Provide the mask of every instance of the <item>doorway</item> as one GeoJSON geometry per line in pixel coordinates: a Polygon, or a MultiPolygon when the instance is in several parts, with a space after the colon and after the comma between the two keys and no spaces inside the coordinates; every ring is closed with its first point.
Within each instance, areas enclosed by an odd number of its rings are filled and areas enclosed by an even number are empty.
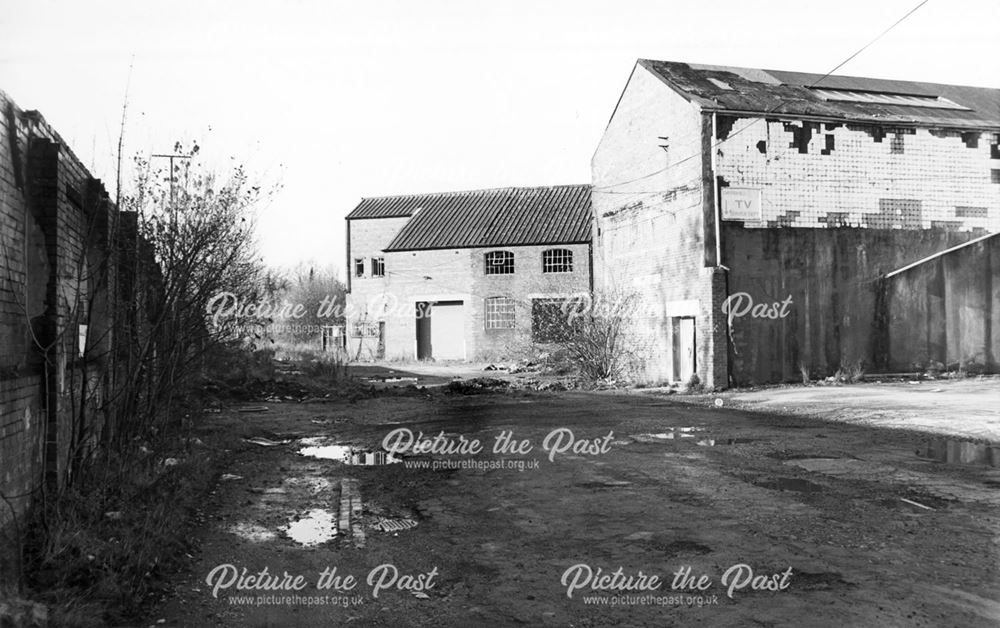
{"type": "Polygon", "coordinates": [[[695,317],[673,317],[672,322],[672,344],[674,381],[687,382],[696,371],[696,352],[695,317]]]}
{"type": "Polygon", "coordinates": [[[437,301],[435,302],[417,302],[415,314],[416,320],[416,329],[417,359],[452,360],[465,360],[464,315],[464,301],[437,301]]]}

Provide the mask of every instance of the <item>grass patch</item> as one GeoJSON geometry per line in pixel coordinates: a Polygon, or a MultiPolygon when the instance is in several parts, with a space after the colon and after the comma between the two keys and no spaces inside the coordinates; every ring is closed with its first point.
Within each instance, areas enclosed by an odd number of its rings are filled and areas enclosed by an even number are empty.
{"type": "Polygon", "coordinates": [[[195,519],[194,514],[212,485],[216,466],[208,447],[197,444],[197,439],[165,438],[148,454],[138,447],[128,459],[116,455],[91,465],[58,498],[36,508],[27,530],[25,558],[27,585],[31,598],[48,606],[51,625],[79,628],[123,624],[138,619],[147,605],[158,600],[167,592],[167,577],[184,567],[195,548],[189,530],[195,519]]]}

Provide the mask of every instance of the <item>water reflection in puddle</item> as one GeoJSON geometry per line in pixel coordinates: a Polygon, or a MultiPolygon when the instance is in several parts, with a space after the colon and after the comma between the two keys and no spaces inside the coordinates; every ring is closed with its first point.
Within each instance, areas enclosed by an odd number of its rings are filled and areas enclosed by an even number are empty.
{"type": "Polygon", "coordinates": [[[644,434],[632,435],[633,439],[646,442],[658,440],[666,440],[684,438],[696,438],[695,432],[702,432],[705,428],[691,427],[680,427],[678,428],[669,428],[667,432],[644,434]]]}
{"type": "Polygon", "coordinates": [[[916,451],[918,456],[942,462],[957,464],[1000,466],[1000,445],[995,445],[958,440],[941,438],[932,440],[926,443],[924,447],[916,451]]]}
{"type": "Polygon", "coordinates": [[[321,544],[334,538],[337,534],[336,518],[334,514],[322,509],[312,509],[301,519],[292,522],[283,528],[288,537],[302,545],[307,547],[321,544]]]}
{"type": "Polygon", "coordinates": [[[724,446],[753,443],[758,439],[742,438],[733,438],[731,439],[705,439],[699,440],[696,444],[699,446],[724,446]]]}
{"type": "Polygon", "coordinates": [[[365,451],[348,445],[330,444],[322,445],[320,439],[309,438],[300,440],[300,444],[304,446],[297,451],[301,455],[322,459],[335,460],[349,465],[364,466],[375,466],[401,462],[401,458],[382,451],[365,451]]]}
{"type": "Polygon", "coordinates": [[[824,490],[822,486],[804,479],[794,478],[780,477],[753,482],[758,486],[772,490],[805,492],[816,492],[824,490]]]}

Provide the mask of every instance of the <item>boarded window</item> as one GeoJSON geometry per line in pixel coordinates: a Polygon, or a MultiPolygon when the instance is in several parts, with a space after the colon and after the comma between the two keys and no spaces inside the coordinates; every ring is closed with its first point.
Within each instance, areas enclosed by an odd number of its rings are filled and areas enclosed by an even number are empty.
{"type": "Polygon", "coordinates": [[[568,273],[573,271],[573,252],[568,249],[551,249],[543,252],[543,273],[568,273]]]}
{"type": "Polygon", "coordinates": [[[374,277],[382,277],[385,275],[384,262],[384,258],[380,257],[371,259],[372,275],[374,277]]]}
{"type": "Polygon", "coordinates": [[[578,311],[578,304],[571,299],[555,298],[532,299],[532,341],[540,343],[562,342],[567,340],[580,330],[583,320],[578,311]]]}
{"type": "Polygon", "coordinates": [[[354,261],[354,271],[355,277],[364,277],[364,258],[356,258],[354,261]]]}
{"type": "Polygon", "coordinates": [[[513,298],[502,296],[490,297],[485,299],[485,329],[511,329],[515,327],[515,303],[513,298]]]}
{"type": "Polygon", "coordinates": [[[492,251],[485,254],[485,274],[489,275],[502,274],[514,274],[514,254],[509,251],[492,251]]]}

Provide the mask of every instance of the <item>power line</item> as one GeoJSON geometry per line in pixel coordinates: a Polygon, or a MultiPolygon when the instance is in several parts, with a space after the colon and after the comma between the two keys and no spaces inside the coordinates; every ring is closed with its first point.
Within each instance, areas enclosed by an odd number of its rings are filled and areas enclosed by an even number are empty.
{"type": "MultiPolygon", "coordinates": [[[[931,0],[922,0],[921,2],[878,35],[805,88],[811,89],[845,65],[883,37],[931,0]]],[[[604,186],[596,186],[592,188],[593,192],[603,193],[611,188],[638,182],[650,178],[697,157],[702,153],[697,152],[653,172],[633,179],[622,181],[604,186]]],[[[784,103],[780,103],[764,111],[761,116],[757,117],[749,124],[728,135],[725,140],[717,140],[712,147],[713,151],[724,142],[739,134],[763,120],[769,114],[776,112],[784,103]]]]}

